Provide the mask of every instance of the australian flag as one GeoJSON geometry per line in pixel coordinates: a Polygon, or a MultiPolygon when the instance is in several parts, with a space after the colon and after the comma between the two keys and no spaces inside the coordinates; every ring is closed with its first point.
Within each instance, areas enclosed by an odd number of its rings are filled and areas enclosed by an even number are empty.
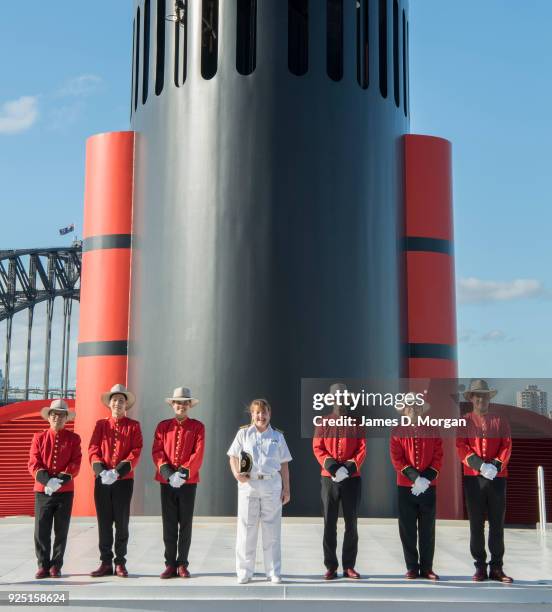
{"type": "Polygon", "coordinates": [[[74,231],[74,224],[70,224],[70,225],[63,228],[59,229],[59,234],[61,235],[65,235],[74,231]]]}

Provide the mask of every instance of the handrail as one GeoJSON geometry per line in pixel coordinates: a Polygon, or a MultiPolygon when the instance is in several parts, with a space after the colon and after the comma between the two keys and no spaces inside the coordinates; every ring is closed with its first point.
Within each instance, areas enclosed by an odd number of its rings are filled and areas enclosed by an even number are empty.
{"type": "Polygon", "coordinates": [[[538,490],[539,510],[539,527],[541,534],[546,534],[546,523],[547,519],[546,514],[546,500],[545,491],[544,474],[544,470],[542,466],[538,466],[537,471],[538,490]]]}

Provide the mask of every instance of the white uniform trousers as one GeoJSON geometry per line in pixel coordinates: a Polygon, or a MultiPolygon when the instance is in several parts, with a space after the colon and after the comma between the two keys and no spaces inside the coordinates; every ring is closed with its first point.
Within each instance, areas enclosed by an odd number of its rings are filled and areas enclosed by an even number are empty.
{"type": "Polygon", "coordinates": [[[282,506],[281,497],[282,485],[280,473],[276,473],[270,480],[251,480],[246,483],[238,483],[238,518],[236,552],[236,569],[238,578],[246,577],[250,578],[254,574],[259,522],[261,522],[265,572],[267,577],[280,576],[281,566],[281,524],[282,506]]]}

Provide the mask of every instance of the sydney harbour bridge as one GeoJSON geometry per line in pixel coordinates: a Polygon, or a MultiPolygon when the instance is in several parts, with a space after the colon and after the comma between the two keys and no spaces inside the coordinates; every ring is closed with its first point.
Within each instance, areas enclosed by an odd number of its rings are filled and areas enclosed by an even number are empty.
{"type": "Polygon", "coordinates": [[[5,354],[0,369],[0,404],[23,400],[58,397],[74,397],[74,389],[69,388],[69,367],[74,358],[70,352],[72,330],[73,302],[80,300],[80,287],[82,244],[76,239],[70,247],[58,247],[38,249],[0,250],[0,332],[5,334],[5,354]],[[14,318],[17,322],[19,317],[26,317],[26,325],[17,327],[25,333],[24,364],[24,377],[16,382],[11,374],[14,357],[14,318]],[[34,350],[35,355],[37,338],[33,338],[33,332],[39,325],[45,329],[40,349],[43,357],[42,381],[38,384],[31,382],[33,339],[35,343],[34,350]],[[61,363],[52,363],[52,343],[61,342],[61,363]],[[59,337],[52,337],[54,321],[59,315],[62,332],[59,337]],[[51,381],[52,365],[59,374],[58,381],[51,381]],[[37,317],[37,305],[45,303],[45,313],[41,310],[37,317]],[[54,305],[61,305],[62,309],[54,309],[54,305]]]}

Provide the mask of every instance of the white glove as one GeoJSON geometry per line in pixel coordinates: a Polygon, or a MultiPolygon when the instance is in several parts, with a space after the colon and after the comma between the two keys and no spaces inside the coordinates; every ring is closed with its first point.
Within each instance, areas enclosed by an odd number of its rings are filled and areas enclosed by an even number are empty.
{"type": "Polygon", "coordinates": [[[53,492],[51,488],[46,485],[44,491],[45,494],[49,496],[51,496],[53,492]]]}
{"type": "MultiPolygon", "coordinates": [[[[50,491],[54,493],[62,486],[63,482],[61,479],[53,477],[49,479],[46,485],[50,491]]],[[[51,495],[51,493],[47,494],[51,495]]]]}
{"type": "Polygon", "coordinates": [[[342,466],[337,470],[335,475],[336,476],[331,479],[335,482],[338,483],[344,480],[349,477],[349,473],[347,469],[346,468],[342,466]]]}
{"type": "Polygon", "coordinates": [[[184,474],[183,474],[179,472],[175,472],[170,476],[169,481],[170,486],[174,488],[180,488],[184,483],[186,479],[184,474]]]}
{"type": "Polygon", "coordinates": [[[118,472],[114,469],[110,470],[103,470],[100,474],[101,479],[103,484],[108,486],[113,484],[118,478],[119,476],[118,472]]]}
{"type": "Polygon", "coordinates": [[[413,495],[417,496],[423,493],[427,490],[430,485],[430,481],[422,476],[418,476],[415,481],[411,487],[411,491],[413,495]]]}
{"type": "Polygon", "coordinates": [[[480,469],[480,471],[481,475],[490,480],[493,480],[496,476],[498,472],[498,471],[495,465],[488,463],[483,463],[480,469]]]}

